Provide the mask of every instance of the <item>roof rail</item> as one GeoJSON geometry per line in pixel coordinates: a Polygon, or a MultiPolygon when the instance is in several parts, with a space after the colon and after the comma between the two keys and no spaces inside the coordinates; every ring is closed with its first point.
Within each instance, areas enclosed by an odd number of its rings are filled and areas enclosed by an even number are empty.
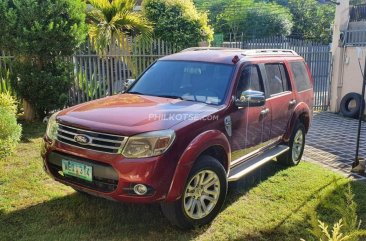
{"type": "Polygon", "coordinates": [[[242,53],[243,56],[264,55],[272,55],[291,56],[299,56],[295,51],[288,49],[252,49],[250,50],[243,50],[242,53]]]}
{"type": "Polygon", "coordinates": [[[196,51],[215,50],[217,51],[222,50],[236,52],[237,54],[241,54],[243,56],[256,56],[260,55],[265,56],[265,55],[286,56],[299,56],[295,51],[288,49],[246,49],[248,50],[237,48],[217,47],[193,47],[182,50],[181,52],[196,51]]]}
{"type": "Polygon", "coordinates": [[[196,51],[213,50],[234,50],[238,51],[243,49],[236,48],[232,48],[220,47],[190,47],[192,48],[188,48],[181,51],[182,52],[192,51],[196,51]]]}

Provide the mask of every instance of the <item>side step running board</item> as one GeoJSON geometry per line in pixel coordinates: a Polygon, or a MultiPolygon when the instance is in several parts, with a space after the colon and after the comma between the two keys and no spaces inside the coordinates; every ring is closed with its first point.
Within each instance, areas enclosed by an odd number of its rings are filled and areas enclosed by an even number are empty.
{"type": "Polygon", "coordinates": [[[266,151],[261,154],[238,165],[231,169],[229,175],[228,180],[229,182],[236,181],[257,168],[272,160],[279,155],[289,150],[289,147],[284,145],[279,145],[275,147],[266,151]]]}

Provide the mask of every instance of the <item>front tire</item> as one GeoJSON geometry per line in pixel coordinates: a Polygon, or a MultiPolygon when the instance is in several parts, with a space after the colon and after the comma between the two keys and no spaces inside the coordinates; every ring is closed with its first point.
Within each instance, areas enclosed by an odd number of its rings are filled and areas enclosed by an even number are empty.
{"type": "Polygon", "coordinates": [[[277,161],[281,164],[288,166],[293,166],[298,165],[301,160],[304,151],[305,143],[305,129],[304,124],[298,121],[295,126],[291,135],[289,143],[288,143],[290,148],[288,152],[284,153],[277,157],[277,161]]]}
{"type": "Polygon", "coordinates": [[[171,223],[181,228],[186,229],[204,225],[209,223],[216,217],[224,203],[227,192],[227,183],[226,172],[224,168],[218,160],[210,156],[204,155],[197,160],[189,175],[183,192],[181,198],[173,202],[167,202],[161,203],[161,206],[163,213],[171,223]]]}

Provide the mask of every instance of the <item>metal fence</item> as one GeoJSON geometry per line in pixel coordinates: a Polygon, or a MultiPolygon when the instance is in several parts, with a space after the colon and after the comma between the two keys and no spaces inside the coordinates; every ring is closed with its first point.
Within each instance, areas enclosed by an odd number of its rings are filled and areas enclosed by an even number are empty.
{"type": "Polygon", "coordinates": [[[109,51],[105,56],[101,57],[97,55],[90,43],[86,43],[73,57],[75,80],[74,84],[70,91],[70,104],[72,105],[114,94],[123,91],[126,83],[128,79],[135,78],[139,75],[152,63],[157,59],[166,55],[176,52],[176,48],[172,44],[159,40],[154,40],[149,43],[129,38],[112,45],[109,51]]]}
{"type": "Polygon", "coordinates": [[[347,30],[343,32],[343,36],[341,36],[342,44],[342,46],[365,46],[366,44],[366,30],[362,29],[358,30],[347,30]]]}
{"type": "Polygon", "coordinates": [[[350,6],[350,20],[351,22],[358,21],[366,21],[366,4],[360,4],[358,5],[350,6]]]}
{"type": "MultiPolygon", "coordinates": [[[[72,59],[74,66],[74,74],[75,78],[72,86],[69,92],[69,106],[115,94],[124,90],[127,79],[135,78],[139,75],[152,63],[159,58],[179,51],[172,44],[159,40],[153,40],[148,42],[135,38],[126,38],[111,45],[109,51],[101,57],[95,51],[89,41],[78,49],[72,59]]],[[[8,53],[0,51],[0,93],[3,85],[10,86],[6,74],[9,69],[9,63],[13,57],[8,53]]]]}
{"type": "Polygon", "coordinates": [[[314,81],[314,109],[319,110],[327,110],[329,105],[329,94],[332,59],[329,45],[325,45],[318,43],[284,37],[269,37],[265,38],[234,42],[224,42],[223,46],[226,47],[248,49],[291,49],[295,51],[305,59],[311,71],[314,81]]]}
{"type": "MultiPolygon", "coordinates": [[[[166,55],[174,53],[178,51],[173,45],[159,40],[154,40],[148,43],[139,41],[138,39],[127,39],[110,47],[110,50],[104,57],[97,55],[90,43],[85,43],[73,57],[75,79],[69,95],[69,105],[73,105],[110,95],[123,91],[127,80],[131,78],[135,78],[140,74],[152,63],[157,59],[166,55]]],[[[292,49],[299,53],[305,59],[309,66],[313,75],[314,81],[315,99],[314,108],[318,110],[327,110],[329,103],[329,90],[331,61],[330,46],[301,40],[282,37],[272,37],[247,41],[231,42],[224,42],[223,47],[250,49],[276,48],[283,49],[292,49]]],[[[12,57],[5,53],[0,53],[0,70],[4,70],[8,67],[7,63],[12,57]]]]}

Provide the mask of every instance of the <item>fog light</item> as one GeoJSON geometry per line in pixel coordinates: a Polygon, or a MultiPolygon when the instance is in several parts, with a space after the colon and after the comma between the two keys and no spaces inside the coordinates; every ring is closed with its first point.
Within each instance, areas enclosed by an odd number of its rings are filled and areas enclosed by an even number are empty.
{"type": "Polygon", "coordinates": [[[138,195],[145,195],[147,193],[148,189],[145,185],[141,184],[138,184],[133,187],[134,192],[138,195]]]}

